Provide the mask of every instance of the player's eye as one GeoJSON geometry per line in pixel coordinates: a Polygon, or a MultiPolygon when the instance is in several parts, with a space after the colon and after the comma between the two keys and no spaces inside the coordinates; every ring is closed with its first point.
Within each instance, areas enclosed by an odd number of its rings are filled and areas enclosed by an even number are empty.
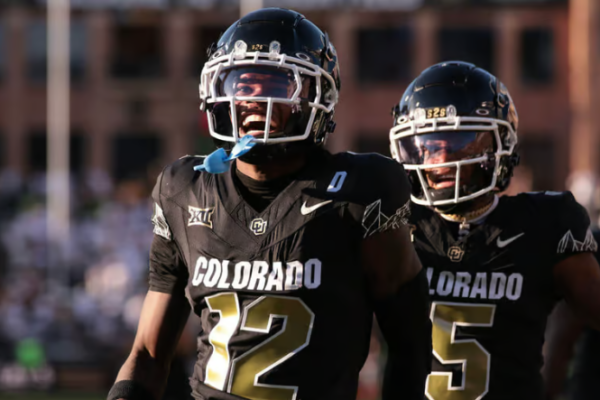
{"type": "Polygon", "coordinates": [[[238,84],[236,88],[236,95],[241,95],[239,96],[245,95],[249,95],[254,92],[253,91],[251,87],[249,85],[245,84],[238,84]]]}

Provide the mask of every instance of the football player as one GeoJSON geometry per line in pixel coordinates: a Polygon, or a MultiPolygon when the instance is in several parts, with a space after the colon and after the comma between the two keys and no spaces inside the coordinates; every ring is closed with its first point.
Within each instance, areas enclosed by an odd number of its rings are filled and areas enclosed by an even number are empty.
{"type": "Polygon", "coordinates": [[[195,399],[310,400],[355,400],[359,373],[368,353],[374,312],[394,357],[406,359],[411,365],[397,370],[412,379],[405,389],[408,399],[420,399],[431,362],[431,324],[428,317],[427,280],[411,242],[407,222],[411,188],[403,168],[393,160],[376,155],[331,154],[323,149],[324,140],[334,129],[333,115],[340,87],[338,57],[327,35],[299,13],[282,9],[264,9],[246,15],[230,27],[211,50],[201,75],[200,92],[201,108],[207,112],[210,132],[220,148],[208,157],[185,157],[164,168],[154,189],[154,237],[150,258],[150,283],[133,348],[110,393],[108,399],[160,399],[175,345],[191,308],[203,321],[198,340],[198,355],[191,383],[195,399]]]}
{"type": "Polygon", "coordinates": [[[590,220],[584,208],[577,203],[570,192],[541,192],[498,197],[507,186],[518,160],[516,152],[518,121],[515,106],[505,86],[490,73],[466,62],[444,62],[427,68],[410,85],[393,111],[394,125],[390,132],[392,154],[407,169],[412,185],[411,221],[415,246],[428,277],[430,294],[434,364],[426,383],[426,398],[433,400],[499,400],[540,399],[543,393],[540,373],[546,319],[558,299],[563,298],[595,327],[600,326],[600,271],[594,256],[597,246],[589,228],[590,220]]]}

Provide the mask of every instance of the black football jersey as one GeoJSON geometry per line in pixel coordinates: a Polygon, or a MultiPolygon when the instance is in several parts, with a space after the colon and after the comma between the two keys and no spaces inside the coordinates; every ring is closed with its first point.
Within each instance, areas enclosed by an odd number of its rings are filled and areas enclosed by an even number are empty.
{"type": "Polygon", "coordinates": [[[543,363],[542,348],[547,317],[558,299],[553,276],[553,266],[562,259],[575,253],[596,251],[597,245],[589,228],[590,222],[586,210],[577,203],[570,192],[540,192],[501,197],[496,208],[481,225],[471,224],[469,234],[459,240],[457,224],[446,221],[429,208],[412,204],[413,241],[428,277],[432,303],[430,314],[433,326],[432,342],[434,354],[432,372],[427,380],[426,397],[433,400],[537,400],[542,398],[542,382],[540,372],[543,363]]]}
{"type": "Polygon", "coordinates": [[[199,335],[198,356],[191,382],[194,395],[197,399],[326,400],[355,400],[359,373],[368,353],[373,312],[360,258],[360,245],[364,238],[407,222],[410,187],[403,168],[393,160],[378,155],[332,154],[321,152],[313,156],[294,181],[261,213],[254,210],[240,197],[231,172],[217,175],[194,171],[193,167],[203,162],[201,158],[186,157],[167,167],[160,176],[153,193],[155,212],[153,217],[155,237],[151,251],[150,289],[168,293],[185,288],[194,312],[201,318],[202,330],[199,335]]]}

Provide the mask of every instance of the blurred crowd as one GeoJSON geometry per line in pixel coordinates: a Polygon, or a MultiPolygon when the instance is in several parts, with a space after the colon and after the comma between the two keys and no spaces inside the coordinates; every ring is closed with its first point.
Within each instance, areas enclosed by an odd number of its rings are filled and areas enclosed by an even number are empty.
{"type": "MultiPolygon", "coordinates": [[[[153,183],[141,176],[114,184],[106,173],[96,171],[85,176],[71,179],[71,220],[69,236],[62,238],[47,239],[46,184],[45,175],[41,173],[24,178],[9,170],[0,171],[0,309],[0,362],[4,365],[39,366],[46,365],[90,365],[109,368],[112,363],[120,363],[131,345],[144,295],[147,289],[147,272],[148,254],[152,237],[150,192],[153,183]],[[35,357],[35,345],[40,349],[35,357]]],[[[11,386],[11,382],[1,379],[6,375],[14,378],[15,372],[3,373],[0,378],[4,386],[11,386]]]]}

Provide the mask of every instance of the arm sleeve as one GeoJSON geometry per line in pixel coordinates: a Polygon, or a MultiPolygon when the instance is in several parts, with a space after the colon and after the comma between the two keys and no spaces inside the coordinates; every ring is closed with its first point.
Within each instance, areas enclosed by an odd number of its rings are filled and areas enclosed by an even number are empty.
{"type": "Polygon", "coordinates": [[[410,199],[411,187],[406,173],[402,165],[391,159],[379,157],[368,168],[364,168],[361,185],[363,194],[363,207],[358,209],[361,218],[364,238],[363,243],[363,262],[372,283],[371,291],[374,311],[383,336],[388,347],[388,354],[382,390],[382,400],[404,399],[411,400],[423,400],[425,391],[425,382],[431,368],[432,347],[431,340],[431,322],[429,316],[429,290],[425,270],[421,268],[415,251],[409,236],[408,221],[410,214],[410,199]],[[420,271],[404,282],[403,276],[418,265],[420,271]]]}
{"type": "Polygon", "coordinates": [[[597,244],[590,228],[590,219],[585,208],[578,203],[570,192],[565,192],[558,196],[552,210],[548,210],[548,215],[554,215],[552,226],[548,230],[550,234],[547,251],[553,256],[554,264],[574,254],[585,252],[597,252],[597,244]]]}
{"type": "Polygon", "coordinates": [[[432,328],[429,316],[428,285],[424,268],[416,277],[401,287],[396,296],[376,304],[375,311],[380,328],[388,346],[388,354],[384,374],[382,390],[382,400],[393,400],[397,399],[416,400],[424,400],[425,384],[427,377],[431,371],[432,355],[432,328]]]}
{"type": "Polygon", "coordinates": [[[361,205],[355,212],[355,217],[362,226],[364,238],[389,230],[396,229],[400,226],[407,224],[410,213],[410,200],[411,186],[403,166],[395,161],[378,155],[376,161],[366,168],[360,186],[362,197],[361,205]]]}
{"type": "Polygon", "coordinates": [[[163,178],[163,173],[158,178],[152,194],[154,211],[152,219],[154,236],[150,251],[149,262],[149,290],[172,294],[184,290],[188,280],[188,271],[184,259],[176,242],[163,210],[161,195],[161,186],[163,178]]]}

